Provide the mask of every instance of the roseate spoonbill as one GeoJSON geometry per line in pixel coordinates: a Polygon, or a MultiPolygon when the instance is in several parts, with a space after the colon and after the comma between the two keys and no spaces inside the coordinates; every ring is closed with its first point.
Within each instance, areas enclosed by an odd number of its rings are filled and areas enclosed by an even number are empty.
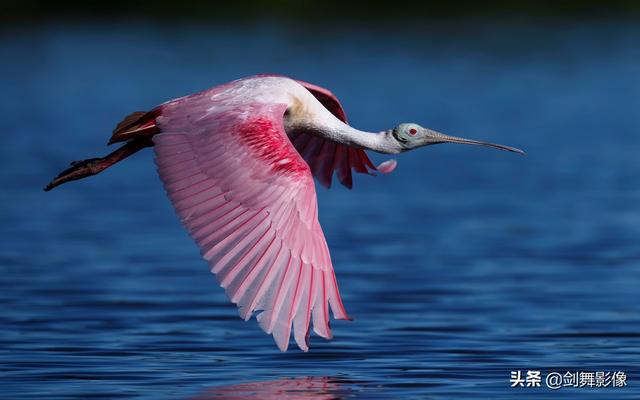
{"type": "Polygon", "coordinates": [[[450,136],[410,123],[401,123],[394,128],[377,133],[360,131],[348,125],[344,110],[336,97],[327,89],[281,76],[261,75],[242,79],[164,103],[149,112],[134,112],[117,125],[108,143],[125,142],[123,146],[106,156],[75,162],[44,188],[48,190],[65,182],[96,174],[143,148],[154,146],[157,168],[165,189],[183,224],[195,240],[230,300],[238,306],[241,318],[248,320],[256,311],[259,324],[264,331],[272,335],[281,351],[287,350],[293,326],[295,341],[302,350],[307,351],[310,321],[318,335],[327,339],[332,338],[329,322],[329,305],[335,319],[349,319],[341,300],[328,249],[319,223],[313,176],[326,187],[330,187],[334,171],[342,184],[351,189],[352,171],[369,174],[391,172],[397,165],[393,159],[374,167],[364,150],[395,154],[432,144],[457,143],[487,146],[518,153],[523,151],[512,147],[450,136]]]}

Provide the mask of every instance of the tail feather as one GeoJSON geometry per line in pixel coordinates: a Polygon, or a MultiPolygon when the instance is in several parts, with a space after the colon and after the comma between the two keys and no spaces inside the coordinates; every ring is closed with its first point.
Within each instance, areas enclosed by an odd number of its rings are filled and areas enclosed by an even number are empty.
{"type": "Polygon", "coordinates": [[[156,118],[159,113],[159,108],[157,108],[148,112],[138,111],[131,114],[126,117],[116,126],[108,143],[109,145],[117,142],[121,142],[136,138],[150,137],[159,132],[159,131],[156,125],[156,118]]]}
{"type": "Polygon", "coordinates": [[[148,113],[145,111],[135,111],[127,116],[120,122],[118,123],[116,127],[111,134],[116,134],[126,130],[132,126],[148,113]]]}

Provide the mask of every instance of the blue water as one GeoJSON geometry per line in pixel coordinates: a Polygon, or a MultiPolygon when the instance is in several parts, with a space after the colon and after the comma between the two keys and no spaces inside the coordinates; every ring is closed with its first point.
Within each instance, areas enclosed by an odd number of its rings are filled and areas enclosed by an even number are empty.
{"type": "Polygon", "coordinates": [[[0,382],[3,398],[140,398],[144,399],[267,398],[552,398],[626,399],[640,397],[640,48],[640,28],[631,21],[456,21],[417,26],[286,26],[274,24],[160,25],[131,21],[113,24],[66,21],[39,26],[6,28],[0,37],[1,138],[0,155],[0,382]],[[321,221],[329,243],[344,302],[354,322],[334,321],[334,341],[313,337],[309,354],[293,348],[282,354],[254,321],[242,323],[176,218],[153,168],[151,151],[146,151],[93,178],[44,193],[40,188],[71,160],[105,154],[108,134],[123,115],[208,87],[258,72],[278,72],[329,87],[340,97],[354,126],[370,130],[387,129],[399,122],[414,121],[444,132],[525,148],[528,157],[473,147],[442,145],[400,155],[398,169],[389,176],[357,176],[352,192],[340,187],[318,190],[321,221]],[[627,388],[509,388],[511,370],[570,371],[625,371],[627,388]]]}

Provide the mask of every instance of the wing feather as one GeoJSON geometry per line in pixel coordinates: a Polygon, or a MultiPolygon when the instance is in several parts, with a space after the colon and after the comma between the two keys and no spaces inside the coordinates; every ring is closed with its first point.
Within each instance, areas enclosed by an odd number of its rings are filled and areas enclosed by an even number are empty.
{"type": "MultiPolygon", "coordinates": [[[[241,318],[248,320],[255,314],[262,329],[271,334],[282,351],[287,349],[293,327],[295,341],[302,350],[307,350],[311,319],[315,330],[322,337],[331,338],[327,308],[332,307],[335,317],[347,319],[339,294],[326,242],[317,218],[317,203],[311,170],[284,132],[282,117],[287,105],[251,103],[233,108],[214,106],[210,96],[196,95],[189,99],[168,104],[157,121],[161,133],[153,137],[157,167],[167,193],[183,223],[200,248],[201,252],[232,302],[237,304],[241,318]]],[[[299,137],[290,139],[311,154],[328,151],[331,156],[317,160],[318,168],[332,173],[340,150],[335,146],[315,137],[299,137]]]]}
{"type": "MultiPolygon", "coordinates": [[[[292,142],[298,151],[309,165],[313,174],[323,186],[330,188],[334,171],[343,185],[350,189],[353,183],[351,169],[364,174],[373,174],[377,172],[386,173],[391,172],[394,168],[380,168],[382,164],[377,167],[373,164],[364,149],[355,149],[320,138],[311,134],[299,133],[292,142]]],[[[297,81],[302,85],[327,109],[340,120],[347,124],[346,113],[336,96],[330,90],[302,81],[297,81]]]]}

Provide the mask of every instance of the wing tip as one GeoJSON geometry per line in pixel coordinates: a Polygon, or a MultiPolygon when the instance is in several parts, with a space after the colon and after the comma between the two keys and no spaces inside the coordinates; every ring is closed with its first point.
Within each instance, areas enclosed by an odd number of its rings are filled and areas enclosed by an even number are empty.
{"type": "Polygon", "coordinates": [[[396,169],[397,165],[397,161],[394,159],[390,159],[388,160],[383,162],[376,167],[376,170],[380,172],[381,173],[386,174],[390,173],[396,169]]]}
{"type": "Polygon", "coordinates": [[[274,335],[274,339],[276,343],[276,344],[280,351],[284,353],[285,352],[288,350],[289,342],[290,341],[288,337],[287,340],[280,340],[275,336],[274,335]]]}

